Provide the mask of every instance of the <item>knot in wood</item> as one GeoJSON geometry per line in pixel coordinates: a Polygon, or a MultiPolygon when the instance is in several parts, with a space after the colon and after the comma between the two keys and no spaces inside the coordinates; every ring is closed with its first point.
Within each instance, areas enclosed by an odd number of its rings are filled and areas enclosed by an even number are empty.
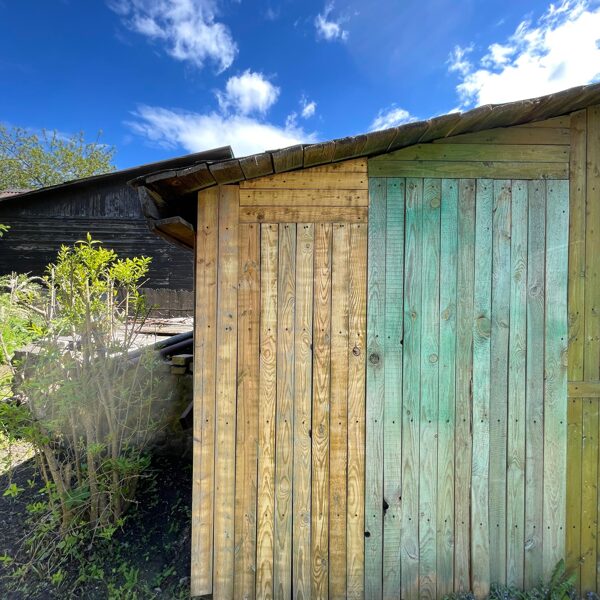
{"type": "Polygon", "coordinates": [[[361,351],[359,347],[355,345],[352,351],[353,355],[355,356],[359,356],[361,351]]]}
{"type": "Polygon", "coordinates": [[[371,364],[376,365],[379,363],[380,359],[380,358],[379,354],[375,353],[373,353],[369,356],[369,360],[371,364]]]}

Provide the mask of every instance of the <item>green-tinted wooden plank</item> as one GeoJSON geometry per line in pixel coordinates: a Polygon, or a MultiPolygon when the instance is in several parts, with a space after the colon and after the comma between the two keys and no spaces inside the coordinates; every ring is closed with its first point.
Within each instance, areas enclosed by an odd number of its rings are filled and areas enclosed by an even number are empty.
{"type": "Polygon", "coordinates": [[[472,367],[474,280],[475,217],[475,180],[463,179],[459,181],[458,214],[457,281],[456,364],[455,491],[455,545],[454,568],[454,590],[464,592],[470,590],[471,584],[470,558],[471,532],[470,528],[472,439],[471,425],[472,411],[471,393],[472,367]]]}
{"type": "Polygon", "coordinates": [[[366,450],[365,541],[365,597],[374,599],[381,598],[382,592],[383,527],[383,427],[385,392],[384,366],[385,306],[386,209],[386,179],[372,178],[369,180],[368,269],[367,344],[366,450]]]}
{"type": "Polygon", "coordinates": [[[440,221],[441,191],[441,179],[424,179],[423,206],[422,266],[423,278],[422,282],[421,367],[420,451],[419,508],[419,592],[420,598],[435,598],[437,593],[437,559],[436,554],[437,532],[437,470],[438,450],[437,446],[438,422],[439,331],[440,221]]]}
{"type": "Polygon", "coordinates": [[[477,180],[476,212],[474,311],[473,354],[473,431],[472,480],[471,493],[472,497],[471,514],[472,539],[471,550],[473,590],[476,596],[485,596],[489,588],[490,579],[489,514],[489,421],[490,399],[490,364],[492,245],[493,180],[477,180]]]}
{"type": "Polygon", "coordinates": [[[506,579],[506,478],[508,379],[509,306],[510,299],[511,221],[510,215],[512,186],[510,180],[495,180],[494,185],[494,192],[492,278],[492,313],[490,391],[490,466],[489,495],[490,523],[490,582],[505,584],[506,579]]]}
{"type": "Polygon", "coordinates": [[[544,550],[543,571],[545,580],[549,578],[557,562],[564,557],[565,548],[566,492],[567,408],[567,375],[566,364],[568,337],[567,308],[569,202],[568,181],[547,181],[546,226],[546,279],[544,413],[544,485],[543,546],[544,550]]]}
{"type": "Polygon", "coordinates": [[[383,598],[396,598],[400,591],[400,554],[401,530],[400,515],[402,490],[401,484],[402,412],[402,356],[403,308],[404,232],[404,211],[405,179],[387,179],[386,265],[385,302],[385,338],[384,342],[385,364],[384,450],[384,499],[388,507],[384,515],[383,525],[384,529],[383,570],[383,598]]]}
{"type": "Polygon", "coordinates": [[[439,309],[440,313],[439,386],[437,502],[438,529],[437,534],[437,597],[440,598],[452,592],[454,577],[454,495],[455,469],[454,449],[455,437],[456,367],[457,261],[458,233],[458,180],[448,179],[442,182],[440,261],[440,298],[439,309]]]}
{"type": "Polygon", "coordinates": [[[509,367],[508,388],[507,489],[507,531],[507,584],[523,588],[525,493],[525,463],[526,355],[527,321],[526,317],[527,279],[527,184],[524,180],[513,181],[511,213],[510,296],[509,367]]]}
{"type": "Polygon", "coordinates": [[[422,179],[407,179],[406,185],[405,232],[404,317],[403,370],[403,389],[402,486],[403,490],[402,505],[401,571],[402,575],[401,597],[408,599],[419,599],[419,435],[421,334],[422,252],[421,241],[422,237],[423,183],[422,179]]]}
{"type": "Polygon", "coordinates": [[[575,586],[579,595],[581,595],[581,570],[580,566],[581,550],[582,504],[582,458],[583,424],[583,405],[585,400],[578,398],[570,398],[568,410],[568,439],[567,462],[567,487],[566,548],[566,564],[568,571],[576,576],[575,586]]]}
{"type": "Polygon", "coordinates": [[[524,577],[525,588],[536,585],[542,575],[542,526],[543,504],[543,391],[544,369],[544,314],[545,212],[545,195],[546,183],[542,181],[530,181],[528,185],[528,271],[527,294],[527,388],[526,429],[525,548],[524,577]]]}
{"type": "Polygon", "coordinates": [[[583,441],[582,448],[581,527],[581,590],[584,594],[590,591],[595,591],[596,586],[597,556],[598,497],[598,477],[599,441],[598,437],[599,415],[599,407],[597,399],[592,398],[582,400],[583,404],[583,441]]]}

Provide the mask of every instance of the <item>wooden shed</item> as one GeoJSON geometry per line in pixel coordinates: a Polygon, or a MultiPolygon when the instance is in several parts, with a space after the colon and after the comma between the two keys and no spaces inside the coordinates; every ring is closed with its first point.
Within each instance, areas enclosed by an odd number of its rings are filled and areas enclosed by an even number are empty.
{"type": "Polygon", "coordinates": [[[216,162],[136,180],[150,219],[170,224],[173,237],[194,228],[196,300],[194,378],[194,461],[191,594],[219,599],[313,598],[440,598],[449,592],[471,590],[482,597],[494,581],[527,588],[548,577],[563,556],[583,592],[600,588],[598,518],[600,359],[600,84],[530,100],[484,107],[354,137],[216,162]]]}

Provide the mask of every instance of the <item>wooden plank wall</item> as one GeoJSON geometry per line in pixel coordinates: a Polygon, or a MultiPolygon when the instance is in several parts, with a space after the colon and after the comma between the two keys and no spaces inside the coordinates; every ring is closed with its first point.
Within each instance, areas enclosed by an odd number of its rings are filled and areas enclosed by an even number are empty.
{"type": "Polygon", "coordinates": [[[567,564],[576,573],[578,587],[581,593],[600,590],[600,572],[597,565],[600,555],[599,514],[600,508],[598,490],[600,473],[598,468],[600,431],[599,426],[600,375],[600,106],[595,106],[572,114],[571,132],[570,191],[571,200],[569,266],[569,344],[568,369],[569,381],[567,515],[567,564]]]}
{"type": "Polygon", "coordinates": [[[375,598],[440,598],[451,592],[471,589],[481,598],[495,581],[523,588],[549,576],[564,552],[566,457],[568,181],[559,180],[438,179],[370,177],[366,474],[366,597],[375,598]]]}
{"type": "Polygon", "coordinates": [[[304,171],[304,177],[292,174],[264,178],[236,186],[212,188],[199,194],[196,266],[197,304],[196,308],[194,464],[192,523],[192,596],[211,594],[217,599],[250,598],[364,598],[364,498],[366,287],[368,189],[365,159],[304,171]]]}

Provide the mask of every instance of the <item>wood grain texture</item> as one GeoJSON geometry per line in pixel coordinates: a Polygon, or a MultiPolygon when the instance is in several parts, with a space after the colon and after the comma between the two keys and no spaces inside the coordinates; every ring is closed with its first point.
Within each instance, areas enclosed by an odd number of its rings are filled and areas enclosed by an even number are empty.
{"type": "Polygon", "coordinates": [[[446,144],[548,144],[567,147],[567,152],[570,141],[570,129],[567,127],[560,128],[556,127],[548,128],[543,128],[523,126],[518,126],[507,128],[499,128],[472,133],[458,135],[433,141],[435,143],[446,144]]]}
{"type": "Polygon", "coordinates": [[[191,594],[198,596],[212,593],[213,551],[214,464],[215,425],[216,347],[218,232],[218,189],[212,189],[198,195],[198,224],[196,250],[196,303],[194,333],[194,424],[192,512],[191,567],[191,594]]]}
{"type": "Polygon", "coordinates": [[[293,499],[293,567],[292,596],[297,600],[306,600],[310,598],[311,586],[311,541],[311,446],[312,350],[314,234],[314,224],[297,224],[296,263],[295,352],[294,442],[293,499]]]}
{"type": "Polygon", "coordinates": [[[439,360],[439,385],[437,492],[437,514],[438,520],[436,548],[437,567],[437,598],[452,593],[454,585],[454,538],[455,452],[456,362],[457,332],[456,326],[457,312],[457,260],[458,238],[458,194],[459,182],[455,180],[442,180],[440,243],[439,360]]]}
{"type": "Polygon", "coordinates": [[[524,585],[531,588],[538,581],[542,570],[543,463],[543,387],[540,383],[544,377],[544,325],[545,313],[544,308],[545,286],[545,234],[546,182],[532,181],[528,185],[528,199],[529,203],[528,220],[527,339],[526,379],[527,383],[526,432],[525,535],[524,585]]]}
{"type": "Polygon", "coordinates": [[[524,545],[525,489],[525,431],[526,409],[526,383],[527,311],[527,252],[528,210],[527,182],[521,180],[512,182],[510,253],[510,316],[508,386],[507,469],[506,489],[508,498],[506,520],[506,580],[508,584],[523,589],[524,545]]]}
{"type": "Polygon", "coordinates": [[[260,299],[260,226],[252,224],[239,226],[239,265],[240,269],[238,299],[238,385],[236,451],[235,543],[234,588],[235,597],[251,600],[255,598],[257,477],[258,419],[260,299]]]}
{"type": "Polygon", "coordinates": [[[278,263],[278,225],[261,225],[261,296],[260,341],[259,410],[258,494],[257,505],[257,519],[256,598],[273,599],[273,582],[274,568],[273,564],[275,501],[275,425],[277,390],[276,386],[277,360],[277,323],[278,263]]]}
{"type": "Polygon", "coordinates": [[[348,476],[347,523],[347,596],[349,600],[364,600],[365,554],[365,433],[366,341],[367,287],[367,226],[359,224],[352,224],[351,229],[349,288],[349,332],[348,347],[349,355],[348,392],[348,476]]]}
{"type": "Polygon", "coordinates": [[[437,493],[438,424],[439,360],[439,300],[441,179],[425,179],[423,183],[423,218],[421,246],[422,260],[421,378],[420,383],[421,395],[419,455],[419,598],[436,598],[437,588],[437,493]]]}
{"type": "Polygon", "coordinates": [[[301,222],[320,223],[343,222],[367,222],[368,211],[367,207],[359,207],[297,206],[270,206],[246,207],[240,209],[240,222],[245,223],[294,223],[301,222]]]}
{"type": "Polygon", "coordinates": [[[311,597],[316,600],[327,598],[329,589],[329,439],[330,435],[329,424],[331,368],[331,280],[332,228],[330,224],[319,223],[315,228],[314,299],[314,312],[313,335],[314,344],[313,357],[313,397],[312,412],[313,416],[312,437],[312,497],[311,560],[312,568],[311,597]]]}
{"type": "Polygon", "coordinates": [[[365,453],[366,469],[365,498],[365,563],[369,566],[365,570],[365,598],[382,598],[383,550],[383,424],[385,395],[384,360],[385,312],[386,203],[387,186],[385,180],[371,178],[369,182],[370,205],[369,210],[368,241],[367,367],[366,378],[367,391],[366,402],[366,449],[365,453]]]}
{"type": "Polygon", "coordinates": [[[596,398],[600,397],[600,381],[570,381],[568,384],[568,396],[578,398],[596,398]]]}
{"type": "Polygon", "coordinates": [[[311,168],[301,171],[295,171],[278,174],[244,182],[243,189],[281,189],[285,190],[294,189],[344,190],[368,189],[368,179],[365,172],[315,171],[311,168]]]}
{"type": "Polygon", "coordinates": [[[476,596],[484,596],[488,592],[490,581],[489,492],[489,441],[491,322],[492,229],[493,193],[493,181],[482,179],[477,182],[477,195],[475,253],[473,360],[473,393],[472,438],[473,442],[471,497],[472,532],[471,553],[473,589],[476,596]]]}
{"type": "Polygon", "coordinates": [[[218,304],[217,308],[216,389],[215,452],[214,562],[213,585],[213,596],[216,600],[233,598],[235,490],[235,448],[237,381],[237,327],[238,246],[238,221],[239,193],[237,186],[222,186],[220,190],[219,207],[218,304]]]}
{"type": "Polygon", "coordinates": [[[567,414],[567,356],[568,334],[567,311],[569,192],[568,181],[549,181],[547,185],[546,232],[546,268],[544,381],[544,474],[543,531],[543,575],[546,580],[550,577],[556,564],[565,554],[566,486],[567,414]]]}
{"type": "Polygon", "coordinates": [[[471,550],[470,514],[471,498],[470,492],[472,457],[471,421],[472,413],[472,385],[474,301],[475,255],[475,214],[476,184],[475,180],[463,179],[459,181],[458,200],[457,282],[456,351],[456,420],[454,447],[455,451],[455,518],[454,588],[458,593],[470,590],[471,574],[470,562],[471,550]]]}
{"type": "Polygon", "coordinates": [[[402,460],[402,371],[403,314],[404,244],[405,179],[388,178],[386,184],[386,225],[385,292],[384,377],[385,396],[384,407],[384,462],[383,495],[386,506],[383,517],[383,599],[398,597],[401,587],[401,536],[402,460]]]}
{"type": "Polygon", "coordinates": [[[249,189],[240,191],[240,206],[249,206],[334,206],[348,207],[357,206],[368,206],[368,194],[366,190],[315,190],[311,189],[305,190],[279,190],[249,189]]]}
{"type": "Polygon", "coordinates": [[[420,409],[422,294],[422,234],[423,212],[423,181],[419,179],[407,179],[406,184],[404,304],[403,387],[402,488],[402,514],[401,563],[402,575],[401,598],[419,599],[419,467],[420,409]]]}
{"type": "Polygon", "coordinates": [[[330,438],[329,521],[329,598],[344,600],[347,594],[346,580],[347,576],[347,521],[348,415],[348,350],[349,328],[349,304],[348,291],[350,265],[349,261],[350,249],[350,226],[343,223],[333,224],[332,239],[332,281],[331,300],[332,304],[331,325],[331,382],[330,415],[330,438]]]}
{"type": "Polygon", "coordinates": [[[275,451],[275,521],[274,544],[274,594],[276,598],[286,599],[290,598],[292,589],[292,487],[293,465],[293,404],[295,393],[294,368],[295,312],[295,295],[296,224],[279,224],[278,288],[277,297],[277,393],[275,451]]]}

